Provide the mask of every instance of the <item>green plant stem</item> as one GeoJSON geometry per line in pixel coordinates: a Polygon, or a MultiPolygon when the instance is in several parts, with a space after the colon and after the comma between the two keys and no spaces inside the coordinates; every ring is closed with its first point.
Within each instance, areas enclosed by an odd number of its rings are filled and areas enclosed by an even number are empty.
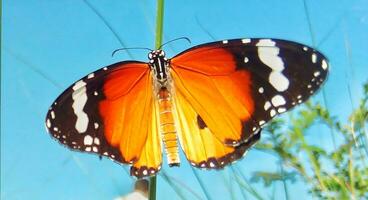
{"type": "Polygon", "coordinates": [[[149,200],[156,200],[156,189],[157,177],[155,176],[151,177],[150,176],[149,185],[149,200]]]}
{"type": "Polygon", "coordinates": [[[163,26],[164,8],[164,0],[157,0],[157,7],[156,24],[156,33],[155,44],[155,48],[157,49],[162,45],[163,31],[163,26]]]}
{"type": "MultiPolygon", "coordinates": [[[[162,43],[163,27],[164,6],[164,0],[157,0],[157,5],[156,24],[156,31],[155,44],[155,48],[159,48],[160,47],[162,43]]],[[[156,200],[156,192],[157,180],[156,176],[152,177],[151,176],[149,183],[149,200],[156,200]]]]}
{"type": "Polygon", "coordinates": [[[349,172],[349,181],[350,181],[349,185],[351,196],[351,198],[355,200],[356,199],[355,196],[355,192],[354,187],[355,189],[354,182],[355,182],[354,179],[354,166],[353,162],[354,158],[352,154],[352,148],[354,147],[350,147],[349,150],[349,157],[350,157],[348,166],[349,172]]]}

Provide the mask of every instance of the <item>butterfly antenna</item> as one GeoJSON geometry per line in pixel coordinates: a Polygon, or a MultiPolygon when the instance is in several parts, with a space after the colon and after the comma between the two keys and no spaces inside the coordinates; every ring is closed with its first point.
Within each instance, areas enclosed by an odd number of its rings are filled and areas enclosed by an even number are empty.
{"type": "Polygon", "coordinates": [[[159,47],[158,49],[160,49],[165,45],[174,41],[181,40],[183,39],[187,41],[191,44],[191,42],[189,38],[185,37],[181,37],[174,39],[167,42],[166,42],[159,47]]]}
{"type": "Polygon", "coordinates": [[[112,52],[112,58],[114,56],[116,52],[124,50],[135,49],[144,49],[142,50],[154,51],[152,49],[140,47],[134,47],[130,48],[121,48],[117,49],[112,52]]]}

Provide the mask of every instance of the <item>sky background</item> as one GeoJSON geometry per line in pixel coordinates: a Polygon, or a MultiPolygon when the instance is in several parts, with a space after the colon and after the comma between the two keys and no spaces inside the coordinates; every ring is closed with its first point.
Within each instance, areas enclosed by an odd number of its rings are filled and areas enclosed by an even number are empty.
{"type": "MultiPolygon", "coordinates": [[[[70,151],[51,138],[45,130],[44,119],[50,105],[62,91],[84,75],[110,64],[123,60],[131,59],[147,61],[147,52],[142,50],[119,52],[113,59],[110,52],[122,46],[118,39],[105,24],[87,4],[91,4],[117,33],[125,47],[141,47],[154,48],[155,13],[156,2],[152,0],[87,0],[64,0],[60,1],[40,0],[2,0],[1,93],[1,199],[112,199],[132,190],[134,179],[127,175],[127,169],[106,159],[99,160],[97,156],[70,151]]],[[[287,39],[316,47],[329,58],[331,66],[330,74],[324,88],[327,107],[332,114],[344,120],[357,104],[362,92],[362,83],[368,80],[368,0],[306,0],[310,18],[308,23],[303,0],[265,0],[205,1],[201,0],[179,1],[166,0],[165,4],[164,27],[164,41],[184,36],[191,39],[192,45],[182,41],[174,42],[164,48],[169,58],[192,46],[215,40],[258,37],[287,39]],[[350,99],[348,87],[352,93],[350,99]]],[[[211,197],[225,199],[231,198],[226,183],[230,170],[226,169],[218,172],[197,170],[211,197]]],[[[254,170],[277,170],[275,158],[253,149],[249,151],[246,157],[235,164],[248,178],[254,170]]],[[[204,195],[192,170],[181,154],[183,162],[180,168],[170,169],[164,162],[163,169],[177,184],[187,186],[203,199],[204,195]]],[[[315,127],[308,136],[311,141],[327,148],[331,147],[331,139],[328,131],[315,131],[320,127],[315,127]]],[[[157,199],[177,199],[177,195],[162,177],[158,176],[157,199]]],[[[290,199],[308,198],[307,188],[301,183],[290,183],[290,199]]],[[[267,200],[273,192],[258,183],[252,184],[267,200]]],[[[276,199],[284,199],[282,185],[276,185],[276,199]]],[[[322,93],[320,92],[312,99],[322,102],[322,93]]],[[[233,188],[235,197],[239,195],[239,188],[233,188]]],[[[185,192],[185,197],[194,198],[189,192],[185,192]]]]}

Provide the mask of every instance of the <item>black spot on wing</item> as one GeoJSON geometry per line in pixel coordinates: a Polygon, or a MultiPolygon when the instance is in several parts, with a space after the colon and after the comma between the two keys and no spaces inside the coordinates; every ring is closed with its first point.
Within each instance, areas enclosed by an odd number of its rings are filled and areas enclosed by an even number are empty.
{"type": "Polygon", "coordinates": [[[198,114],[197,117],[197,123],[199,128],[202,129],[206,128],[207,126],[205,122],[203,120],[198,114]]]}

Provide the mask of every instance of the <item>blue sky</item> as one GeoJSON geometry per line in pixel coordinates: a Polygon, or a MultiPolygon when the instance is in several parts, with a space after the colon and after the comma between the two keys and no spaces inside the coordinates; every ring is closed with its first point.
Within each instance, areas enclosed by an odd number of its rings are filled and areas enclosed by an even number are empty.
{"type": "MultiPolygon", "coordinates": [[[[123,60],[132,59],[147,61],[147,52],[139,50],[130,51],[131,55],[121,52],[112,58],[110,53],[116,49],[122,47],[118,40],[101,20],[83,0],[51,1],[47,0],[3,0],[2,4],[1,89],[1,199],[110,199],[130,191],[134,180],[128,176],[124,168],[106,159],[100,160],[95,156],[70,151],[51,139],[44,129],[44,119],[49,106],[61,92],[79,78],[104,66],[123,60]]],[[[192,45],[180,40],[164,47],[170,57],[194,45],[213,41],[212,36],[217,40],[236,38],[261,37],[280,38],[300,42],[311,46],[315,46],[329,58],[331,66],[330,76],[324,87],[328,108],[332,114],[344,119],[354,106],[358,105],[362,82],[367,81],[368,65],[368,0],[319,1],[315,0],[306,0],[311,21],[312,35],[309,29],[303,2],[294,0],[218,1],[191,0],[191,1],[165,1],[164,41],[185,36],[191,39],[192,45]],[[352,91],[352,103],[349,97],[348,88],[352,91]]],[[[122,40],[126,47],[154,47],[155,10],[156,2],[152,0],[103,1],[99,0],[87,0],[99,12],[122,40]]],[[[251,150],[245,158],[236,164],[248,177],[256,169],[276,170],[275,159],[255,150],[251,150]]],[[[218,172],[198,171],[212,197],[230,198],[229,192],[224,183],[229,174],[229,169],[218,172]]],[[[187,186],[204,198],[202,191],[189,166],[184,162],[182,167],[171,169],[166,166],[162,168],[177,181],[187,186]]],[[[158,180],[158,199],[170,199],[178,196],[159,175],[158,180]]],[[[290,184],[290,196],[294,198],[307,195],[306,189],[303,184],[290,184]]],[[[327,136],[311,134],[310,139],[323,146],[331,145],[331,139],[327,136]]],[[[253,185],[268,197],[272,194],[270,190],[263,190],[259,184],[253,185]]],[[[280,184],[276,189],[276,197],[284,198],[280,184]]],[[[319,102],[323,99],[320,92],[314,99],[319,102]]],[[[234,195],[239,195],[239,190],[235,189],[234,195]]]]}

